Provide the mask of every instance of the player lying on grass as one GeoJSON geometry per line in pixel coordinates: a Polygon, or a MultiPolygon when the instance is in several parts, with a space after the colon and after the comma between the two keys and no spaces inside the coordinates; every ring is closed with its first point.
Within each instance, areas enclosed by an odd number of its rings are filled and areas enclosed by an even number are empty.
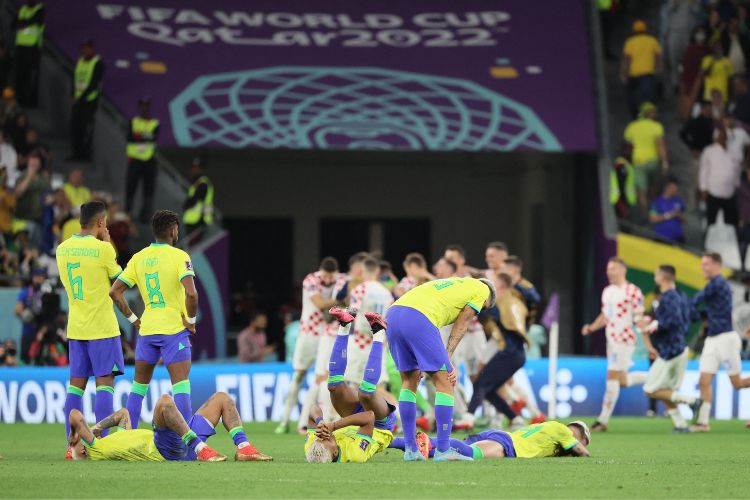
{"type": "Polygon", "coordinates": [[[357,312],[353,310],[346,310],[335,307],[328,312],[338,320],[340,325],[330,359],[328,385],[333,406],[342,418],[337,421],[328,423],[323,421],[322,410],[316,405],[311,409],[308,427],[308,433],[304,448],[307,461],[311,463],[350,462],[367,462],[377,453],[386,449],[393,439],[393,431],[395,423],[395,406],[386,401],[382,396],[376,393],[376,385],[380,378],[382,367],[383,343],[385,339],[386,321],[378,314],[369,312],[365,314],[373,333],[373,340],[363,379],[358,390],[348,386],[344,381],[347,359],[348,336],[357,312]]]}
{"type": "MultiPolygon", "coordinates": [[[[489,430],[467,436],[464,440],[451,439],[451,446],[464,456],[471,459],[492,458],[536,458],[570,456],[589,457],[588,447],[591,437],[590,430],[584,422],[575,421],[565,425],[554,420],[522,428],[510,434],[501,430],[489,430]]],[[[437,440],[421,432],[416,435],[419,450],[425,458],[433,456],[437,440]]],[[[404,438],[395,438],[390,447],[403,450],[405,447],[404,438]]]]}
{"type": "Polygon", "coordinates": [[[81,412],[75,409],[70,412],[69,421],[71,430],[69,441],[75,459],[139,461],[194,461],[213,462],[226,461],[227,457],[218,453],[206,445],[205,441],[215,434],[215,427],[221,420],[231,435],[236,446],[235,461],[268,461],[273,459],[261,453],[247,441],[235,403],[227,393],[217,392],[206,401],[187,424],[170,395],[163,395],[154,407],[153,430],[141,429],[132,429],[128,410],[123,408],[89,428],[81,412]],[[119,427],[120,431],[101,437],[102,431],[112,427],[119,427]]]}

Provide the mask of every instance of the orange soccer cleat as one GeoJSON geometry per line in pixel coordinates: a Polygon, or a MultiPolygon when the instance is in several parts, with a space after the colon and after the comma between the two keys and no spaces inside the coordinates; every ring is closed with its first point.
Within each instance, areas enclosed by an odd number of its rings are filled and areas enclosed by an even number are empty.
{"type": "Polygon", "coordinates": [[[432,445],[428,435],[420,431],[416,433],[416,440],[419,452],[426,458],[424,459],[429,459],[429,455],[432,445]]]}
{"type": "Polygon", "coordinates": [[[68,448],[65,455],[65,459],[66,461],[70,461],[73,460],[73,452],[72,447],[68,447],[68,448]]]}
{"type": "Polygon", "coordinates": [[[197,455],[197,461],[206,462],[223,462],[227,460],[226,456],[219,453],[207,446],[205,446],[197,455]]]}
{"type": "Polygon", "coordinates": [[[542,413],[540,413],[534,417],[531,421],[532,424],[540,424],[546,422],[546,416],[542,413]]]}
{"type": "Polygon", "coordinates": [[[520,415],[523,408],[527,406],[525,400],[521,399],[518,399],[510,405],[514,412],[518,415],[520,415]]]}
{"type": "Polygon", "coordinates": [[[235,461],[272,461],[273,458],[260,452],[253,446],[249,445],[242,448],[238,448],[235,454],[235,461]]]}

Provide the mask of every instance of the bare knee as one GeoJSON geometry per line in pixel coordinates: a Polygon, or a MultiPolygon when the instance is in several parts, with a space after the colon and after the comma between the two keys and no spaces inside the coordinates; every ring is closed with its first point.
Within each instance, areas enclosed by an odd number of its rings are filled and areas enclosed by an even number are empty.
{"type": "Polygon", "coordinates": [[[360,391],[358,393],[358,397],[361,404],[366,407],[372,407],[377,397],[380,397],[375,393],[365,393],[360,391]]]}
{"type": "Polygon", "coordinates": [[[329,392],[332,397],[341,394],[347,389],[344,383],[337,383],[339,384],[332,385],[328,385],[328,388],[327,386],[329,392]]]}

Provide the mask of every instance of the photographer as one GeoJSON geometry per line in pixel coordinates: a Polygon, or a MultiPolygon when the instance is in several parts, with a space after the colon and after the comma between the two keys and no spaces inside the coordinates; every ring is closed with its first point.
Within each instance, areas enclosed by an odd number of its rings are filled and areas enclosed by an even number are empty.
{"type": "Polygon", "coordinates": [[[24,364],[29,364],[30,360],[29,355],[29,350],[37,334],[36,321],[37,316],[41,313],[42,307],[42,298],[43,294],[42,287],[46,278],[46,272],[42,269],[35,269],[32,273],[30,284],[22,288],[18,295],[15,309],[15,313],[22,323],[21,354],[21,358],[24,364]]]}
{"type": "Polygon", "coordinates": [[[0,367],[17,367],[17,350],[16,343],[13,339],[7,338],[3,344],[0,344],[0,367]]]}
{"type": "Polygon", "coordinates": [[[50,281],[45,281],[41,287],[41,308],[35,319],[36,327],[36,334],[29,350],[30,362],[38,366],[68,366],[66,328],[67,317],[60,307],[60,295],[54,291],[50,281]]]}

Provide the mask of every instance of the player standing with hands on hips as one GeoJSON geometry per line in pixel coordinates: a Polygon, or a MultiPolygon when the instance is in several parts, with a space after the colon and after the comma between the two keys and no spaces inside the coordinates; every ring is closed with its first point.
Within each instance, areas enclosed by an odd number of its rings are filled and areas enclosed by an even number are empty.
{"type": "Polygon", "coordinates": [[[137,427],[144,399],[156,365],[161,357],[170,375],[175,404],[186,422],[192,417],[191,391],[189,377],[191,366],[191,347],[189,336],[195,333],[198,307],[198,296],[194,280],[195,275],[189,254],[175,247],[179,236],[179,216],[170,210],[157,210],[152,217],[152,226],[155,242],[137,253],[132,257],[125,269],[112,286],[110,294],[118,308],[139,331],[136,349],[135,374],[132,389],[126,404],[132,424],[137,427]],[[140,319],[132,312],[123,296],[125,289],[137,286],[145,306],[143,315],[140,319]]]}
{"type": "Polygon", "coordinates": [[[627,268],[625,262],[617,257],[611,257],[608,262],[606,272],[610,285],[603,290],[601,301],[601,312],[593,322],[584,326],[581,331],[584,336],[606,327],[607,347],[607,371],[606,388],[601,411],[599,416],[590,431],[607,431],[608,423],[619,397],[620,388],[643,384],[646,379],[646,372],[628,372],[637,342],[635,327],[642,320],[644,311],[642,291],[635,285],[626,280],[627,268]]]}
{"type": "MultiPolygon", "coordinates": [[[[83,411],[83,396],[89,377],[94,376],[96,381],[95,416],[100,420],[113,413],[114,377],[124,373],[124,363],[119,329],[112,302],[107,292],[111,282],[121,273],[107,228],[106,205],[99,201],[93,201],[80,206],[81,231],[58,246],[56,257],[60,278],[66,291],[69,307],[67,334],[69,341],[70,383],[67,392],[64,410],[66,417],[73,410],[83,411]]],[[[71,432],[66,418],[66,438],[71,432]]],[[[69,447],[66,459],[72,459],[72,453],[69,447]]]]}

